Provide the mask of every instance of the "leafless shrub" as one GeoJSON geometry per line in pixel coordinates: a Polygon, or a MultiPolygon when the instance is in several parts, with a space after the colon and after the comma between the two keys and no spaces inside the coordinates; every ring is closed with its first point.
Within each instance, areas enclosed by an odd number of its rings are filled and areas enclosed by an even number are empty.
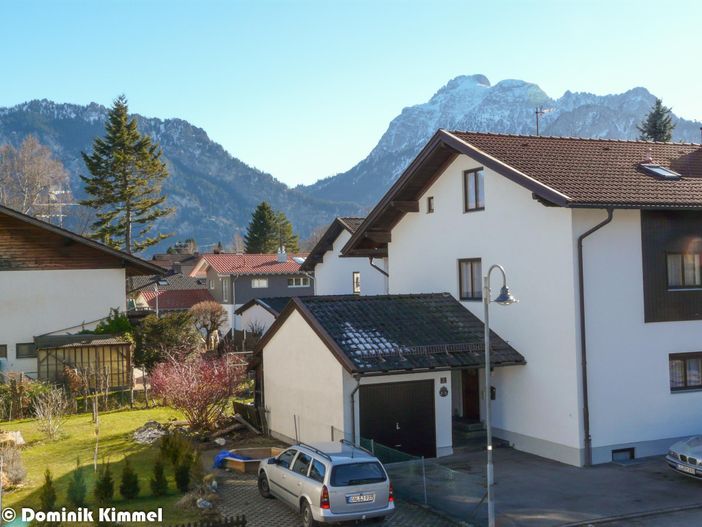
{"type": "Polygon", "coordinates": [[[2,458],[2,473],[0,477],[3,488],[7,486],[15,486],[21,483],[26,478],[26,471],[23,464],[19,448],[13,445],[5,445],[0,448],[0,458],[2,458]]]}
{"type": "Polygon", "coordinates": [[[70,405],[69,401],[61,388],[54,388],[36,397],[34,405],[35,415],[38,421],[38,429],[45,434],[48,439],[55,440],[59,437],[62,428],[67,418],[70,405]]]}

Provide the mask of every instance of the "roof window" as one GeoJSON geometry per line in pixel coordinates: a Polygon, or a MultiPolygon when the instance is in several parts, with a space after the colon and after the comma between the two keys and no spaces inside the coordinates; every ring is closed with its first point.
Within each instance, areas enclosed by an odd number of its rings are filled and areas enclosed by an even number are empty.
{"type": "Polygon", "coordinates": [[[651,163],[643,163],[640,165],[644,172],[653,176],[665,179],[681,179],[682,175],[668,168],[663,167],[657,164],[651,163]]]}

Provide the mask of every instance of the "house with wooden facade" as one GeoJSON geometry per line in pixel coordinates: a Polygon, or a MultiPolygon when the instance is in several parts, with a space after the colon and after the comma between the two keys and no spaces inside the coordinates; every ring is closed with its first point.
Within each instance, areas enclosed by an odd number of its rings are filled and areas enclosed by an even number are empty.
{"type": "Polygon", "coordinates": [[[129,254],[122,252],[43,221],[0,206],[0,365],[3,371],[20,371],[32,376],[37,376],[38,337],[76,333],[84,329],[91,330],[114,309],[126,310],[126,278],[135,276],[164,273],[160,267],[129,254]]]}

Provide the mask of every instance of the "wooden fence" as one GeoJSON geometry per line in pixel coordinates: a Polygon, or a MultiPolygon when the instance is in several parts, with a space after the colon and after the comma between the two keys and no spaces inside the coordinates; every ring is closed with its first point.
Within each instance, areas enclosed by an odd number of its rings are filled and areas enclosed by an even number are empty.
{"type": "Polygon", "coordinates": [[[213,520],[205,520],[191,523],[174,525],[168,527],[245,527],[247,524],[246,515],[236,516],[232,516],[225,518],[213,520]]]}

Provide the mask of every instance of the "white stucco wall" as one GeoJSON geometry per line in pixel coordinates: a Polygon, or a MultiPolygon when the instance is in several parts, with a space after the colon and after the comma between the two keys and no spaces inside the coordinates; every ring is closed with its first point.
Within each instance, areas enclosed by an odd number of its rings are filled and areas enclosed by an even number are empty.
{"type": "Polygon", "coordinates": [[[263,328],[264,334],[275,320],[275,317],[267,310],[257,304],[254,304],[243,312],[240,317],[241,321],[241,328],[249,332],[252,326],[259,326],[263,328]]]}
{"type": "Polygon", "coordinates": [[[264,400],[270,431],[278,437],[289,440],[297,438],[306,442],[331,440],[331,426],[341,430],[344,425],[344,386],[341,365],[298,312],[294,311],[266,345],[263,351],[264,400]],[[297,415],[297,432],[294,424],[297,415]]]}
{"type": "MultiPolygon", "coordinates": [[[[407,213],[393,230],[389,251],[390,272],[389,293],[448,292],[458,297],[458,258],[481,258],[484,274],[491,264],[503,264],[508,274],[509,285],[521,303],[507,307],[492,304],[490,326],[526,358],[527,365],[497,368],[492,378],[498,396],[492,404],[496,434],[515,444],[520,449],[574,464],[580,463],[582,443],[580,419],[578,356],[576,350],[576,303],[571,211],[562,208],[546,207],[533,199],[531,192],[488,169],[485,170],[485,210],[463,213],[463,172],[481,165],[461,154],[420,198],[420,213],[407,213]],[[434,213],[426,214],[426,196],[434,196],[434,213]]],[[[463,304],[482,320],[483,308],[481,301],[470,301],[463,304]]],[[[501,278],[498,272],[492,274],[493,294],[500,290],[501,278]]]]}
{"type": "MultiPolygon", "coordinates": [[[[324,254],[323,261],[315,266],[314,273],[315,277],[314,284],[316,295],[328,295],[353,294],[352,272],[360,272],[361,280],[361,295],[379,295],[387,293],[387,277],[377,270],[371,267],[367,258],[341,258],[339,253],[352,235],[344,229],[333,243],[333,249],[324,254]]],[[[381,259],[375,259],[374,264],[385,270],[385,261],[381,259]]]]}
{"type": "MultiPolygon", "coordinates": [[[[427,380],[434,380],[435,423],[427,423],[427,426],[435,426],[437,455],[442,456],[453,454],[452,443],[451,371],[433,371],[404,374],[373,376],[365,376],[360,378],[360,385],[427,380]],[[445,397],[441,397],[439,391],[442,386],[446,387],[450,393],[445,397]],[[446,382],[442,383],[443,378],[446,382]]],[[[352,418],[350,410],[351,394],[359,383],[348,372],[344,371],[344,390],[347,410],[344,422],[346,431],[352,430],[352,418]]],[[[354,397],[354,423],[356,438],[360,438],[359,398],[357,391],[354,397]]]]}
{"type": "MultiPolygon", "coordinates": [[[[591,431],[594,461],[611,461],[611,449],[634,446],[637,456],[661,454],[678,438],[702,433],[702,392],[670,392],[668,357],[670,353],[702,351],[702,321],[644,323],[644,312],[640,211],[634,210],[616,210],[611,223],[587,238],[584,245],[586,320],[591,431]]],[[[578,210],[574,212],[574,238],[605,218],[604,211],[578,210]]]]}
{"type": "MultiPolygon", "coordinates": [[[[82,330],[81,324],[93,322],[109,315],[111,307],[125,311],[125,269],[105,269],[100,270],[9,271],[0,272],[0,343],[8,346],[7,359],[3,359],[3,370],[33,372],[37,370],[37,359],[15,359],[15,344],[32,342],[34,337],[53,332],[66,333],[82,330]]],[[[86,324],[85,329],[93,329],[95,324],[86,324]]]]}

